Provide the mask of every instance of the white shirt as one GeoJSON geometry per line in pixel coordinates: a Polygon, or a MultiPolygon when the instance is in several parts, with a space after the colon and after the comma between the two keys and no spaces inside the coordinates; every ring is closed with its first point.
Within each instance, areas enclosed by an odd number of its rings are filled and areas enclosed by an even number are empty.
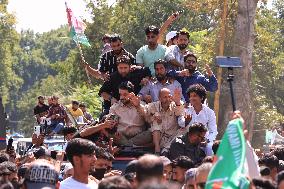
{"type": "MultiPolygon", "coordinates": [[[[195,123],[201,123],[207,127],[207,129],[206,138],[211,142],[215,140],[218,133],[217,129],[216,118],[214,111],[207,106],[203,104],[202,105],[202,110],[197,114],[195,111],[193,106],[189,106],[186,110],[185,108],[185,115],[191,115],[192,117],[192,119],[188,125],[190,126],[191,125],[195,123]]],[[[179,125],[183,125],[185,124],[185,120],[184,116],[180,116],[178,119],[178,121],[179,125]]]]}
{"type": "Polygon", "coordinates": [[[98,184],[94,181],[89,182],[89,184],[82,183],[77,181],[71,177],[70,177],[66,179],[60,183],[60,185],[59,189],[96,189],[98,188],[98,184]]]}

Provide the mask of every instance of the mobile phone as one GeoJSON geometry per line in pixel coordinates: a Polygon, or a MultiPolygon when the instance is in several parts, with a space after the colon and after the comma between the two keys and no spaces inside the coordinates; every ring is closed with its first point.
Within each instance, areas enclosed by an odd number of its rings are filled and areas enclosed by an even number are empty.
{"type": "Polygon", "coordinates": [[[39,126],[34,126],[34,132],[37,136],[38,137],[41,133],[41,127],[39,126]]]}

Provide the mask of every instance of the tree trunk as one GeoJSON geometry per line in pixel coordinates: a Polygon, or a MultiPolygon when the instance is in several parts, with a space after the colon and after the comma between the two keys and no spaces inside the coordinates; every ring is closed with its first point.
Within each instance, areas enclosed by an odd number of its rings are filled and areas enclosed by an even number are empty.
{"type": "MultiPolygon", "coordinates": [[[[234,76],[235,74],[233,85],[236,103],[236,108],[241,111],[244,118],[247,126],[251,125],[251,118],[253,109],[251,88],[252,60],[252,55],[254,43],[255,36],[254,29],[254,23],[257,5],[258,0],[238,0],[238,13],[235,26],[233,45],[233,56],[237,56],[241,58],[242,66],[244,67],[234,69],[234,76]]],[[[223,69],[223,81],[221,89],[220,105],[219,124],[221,127],[220,134],[222,135],[228,123],[230,117],[230,113],[232,113],[232,105],[230,95],[229,84],[226,80],[227,74],[227,70],[223,69]]]]}
{"type": "Polygon", "coordinates": [[[6,147],[6,124],[4,108],[2,102],[2,97],[0,97],[0,150],[4,150],[6,147]]]}

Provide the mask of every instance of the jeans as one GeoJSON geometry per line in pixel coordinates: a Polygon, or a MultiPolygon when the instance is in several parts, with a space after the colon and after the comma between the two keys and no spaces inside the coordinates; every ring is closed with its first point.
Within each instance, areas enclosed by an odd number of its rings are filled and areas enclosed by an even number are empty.
{"type": "Polygon", "coordinates": [[[57,134],[61,132],[64,127],[64,123],[56,120],[53,120],[50,126],[50,127],[52,130],[52,132],[57,133],[57,134]]]}

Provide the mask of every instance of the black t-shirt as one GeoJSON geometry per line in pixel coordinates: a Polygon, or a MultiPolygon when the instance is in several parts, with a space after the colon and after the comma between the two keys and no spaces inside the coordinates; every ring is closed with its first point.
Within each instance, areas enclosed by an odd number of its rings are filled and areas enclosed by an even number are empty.
{"type": "Polygon", "coordinates": [[[151,73],[148,67],[144,67],[146,68],[137,69],[129,73],[126,77],[122,77],[118,72],[115,72],[110,75],[110,79],[104,83],[100,89],[99,94],[100,96],[102,92],[105,92],[109,94],[113,97],[119,100],[119,86],[122,82],[131,81],[134,86],[134,90],[135,94],[138,94],[141,88],[140,83],[143,78],[147,77],[151,77],[151,73]]]}
{"type": "Polygon", "coordinates": [[[45,112],[49,110],[49,106],[46,105],[46,104],[42,104],[44,105],[40,107],[39,105],[35,106],[34,111],[34,115],[40,114],[45,112]]]}

